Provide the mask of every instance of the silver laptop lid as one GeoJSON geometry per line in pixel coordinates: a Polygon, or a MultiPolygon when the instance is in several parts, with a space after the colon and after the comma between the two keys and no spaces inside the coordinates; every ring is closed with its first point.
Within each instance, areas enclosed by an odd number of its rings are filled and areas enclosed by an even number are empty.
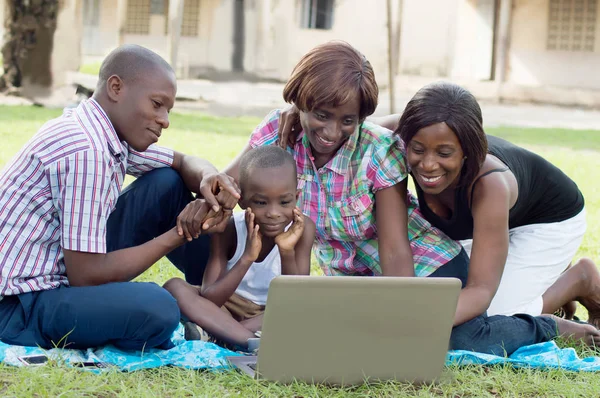
{"type": "Polygon", "coordinates": [[[258,370],[262,378],[284,382],[296,380],[333,384],[357,384],[367,379],[423,382],[432,381],[440,375],[445,360],[461,282],[454,278],[347,277],[281,276],[271,281],[263,324],[258,363],[258,370]]]}

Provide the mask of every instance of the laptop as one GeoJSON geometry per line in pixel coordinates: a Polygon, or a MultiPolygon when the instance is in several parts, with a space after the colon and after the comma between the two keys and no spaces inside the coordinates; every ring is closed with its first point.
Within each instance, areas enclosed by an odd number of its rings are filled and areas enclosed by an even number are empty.
{"type": "Polygon", "coordinates": [[[368,381],[393,380],[418,383],[435,381],[440,375],[444,365],[461,283],[456,278],[372,277],[279,276],[273,279],[270,285],[257,356],[227,357],[231,364],[253,377],[284,383],[299,381],[337,385],[359,384],[368,381]]]}

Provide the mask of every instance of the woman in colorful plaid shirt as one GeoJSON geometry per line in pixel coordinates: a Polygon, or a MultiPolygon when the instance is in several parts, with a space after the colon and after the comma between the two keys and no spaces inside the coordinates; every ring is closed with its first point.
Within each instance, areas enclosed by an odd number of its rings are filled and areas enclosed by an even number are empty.
{"type": "MultiPolygon", "coordinates": [[[[371,65],[362,54],[347,43],[335,41],[318,46],[306,54],[295,67],[283,93],[284,99],[298,108],[300,120],[289,146],[279,140],[281,110],[272,111],[253,132],[244,153],[254,147],[269,145],[283,145],[294,155],[297,167],[300,193],[298,205],[316,224],[315,256],[326,275],[360,275],[458,277],[465,284],[469,259],[462,247],[424,219],[418,209],[416,199],[407,193],[407,170],[402,142],[386,129],[364,120],[376,110],[378,96],[378,88],[371,65]]],[[[500,354],[509,353],[524,345],[545,341],[562,334],[585,338],[591,343],[595,336],[600,343],[600,334],[595,328],[551,317],[534,317],[527,315],[486,317],[483,313],[465,320],[456,318],[451,340],[451,348],[500,354]]],[[[238,157],[225,171],[234,178],[238,178],[238,157]]]]}

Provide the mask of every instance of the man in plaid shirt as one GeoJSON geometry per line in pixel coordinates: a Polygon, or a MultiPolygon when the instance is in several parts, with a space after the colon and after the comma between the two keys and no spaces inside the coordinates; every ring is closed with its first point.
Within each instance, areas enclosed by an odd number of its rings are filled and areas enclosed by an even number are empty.
{"type": "Polygon", "coordinates": [[[169,112],[175,102],[176,84],[174,71],[160,56],[140,46],[129,45],[118,48],[108,56],[101,67],[98,86],[93,97],[45,124],[0,173],[0,340],[6,343],[50,348],[57,345],[80,349],[111,343],[123,349],[141,349],[145,347],[171,347],[170,337],[180,318],[178,307],[170,294],[155,284],[130,282],[166,254],[183,271],[193,269],[201,277],[207,253],[206,233],[223,229],[239,196],[237,188],[230,178],[218,172],[209,162],[155,145],[164,129],[169,127],[169,112]],[[139,178],[121,194],[125,173],[139,178]],[[199,193],[204,198],[194,200],[191,192],[199,193]]]}

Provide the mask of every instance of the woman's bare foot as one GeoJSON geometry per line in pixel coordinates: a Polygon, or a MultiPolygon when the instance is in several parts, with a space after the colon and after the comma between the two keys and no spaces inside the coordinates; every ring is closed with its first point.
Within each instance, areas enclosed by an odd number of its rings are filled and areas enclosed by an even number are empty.
{"type": "Polygon", "coordinates": [[[556,322],[559,336],[567,338],[572,338],[583,342],[587,345],[593,348],[600,348],[600,331],[593,326],[592,325],[579,323],[563,319],[554,315],[541,315],[543,316],[552,318],[556,322]]]}
{"type": "Polygon", "coordinates": [[[577,306],[577,302],[575,301],[570,301],[564,305],[557,311],[554,314],[564,319],[571,320],[573,320],[575,315],[577,306]]]}
{"type": "Polygon", "coordinates": [[[588,310],[588,322],[598,328],[600,327],[600,273],[594,262],[586,258],[582,258],[571,268],[576,269],[580,275],[585,286],[583,290],[585,293],[578,297],[577,300],[588,310]]]}

